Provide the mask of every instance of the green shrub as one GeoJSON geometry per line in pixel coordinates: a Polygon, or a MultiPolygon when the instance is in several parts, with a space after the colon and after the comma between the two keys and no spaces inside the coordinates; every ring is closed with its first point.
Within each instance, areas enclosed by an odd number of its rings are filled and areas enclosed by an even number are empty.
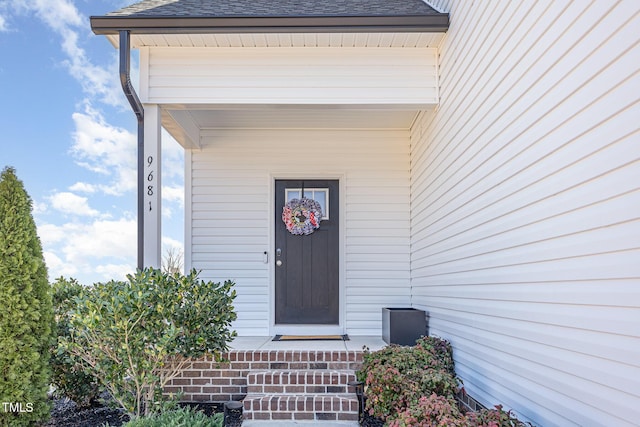
{"type": "Polygon", "coordinates": [[[393,415],[388,423],[389,427],[471,427],[467,418],[458,411],[456,402],[441,396],[432,393],[429,397],[424,396],[420,398],[418,402],[398,413],[393,415]]]}
{"type": "Polygon", "coordinates": [[[428,337],[423,337],[416,341],[416,345],[415,348],[420,351],[424,351],[433,355],[450,374],[455,375],[455,367],[453,359],[453,351],[449,341],[433,336],[426,336],[428,337]]]}
{"type": "Polygon", "coordinates": [[[381,420],[389,427],[523,427],[532,425],[518,420],[511,411],[503,411],[501,404],[492,409],[484,409],[474,413],[462,414],[457,405],[456,397],[461,381],[456,377],[451,344],[447,341],[436,337],[423,337],[412,347],[391,345],[375,352],[365,352],[363,359],[363,367],[357,373],[358,380],[364,382],[365,408],[368,414],[381,420]]]}
{"type": "Polygon", "coordinates": [[[100,392],[100,387],[96,380],[82,365],[81,360],[66,351],[61,343],[71,337],[70,326],[70,314],[74,307],[74,299],[80,296],[87,289],[74,279],[67,279],[60,277],[52,285],[54,314],[57,338],[52,347],[51,352],[52,382],[55,388],[55,392],[58,397],[68,397],[81,407],[88,407],[96,400],[100,392]]]}
{"type": "Polygon", "coordinates": [[[123,427],[224,427],[223,414],[219,413],[209,417],[201,412],[185,407],[143,417],[136,418],[126,423],[123,427]]]}
{"type": "Polygon", "coordinates": [[[52,341],[52,327],[53,319],[50,290],[41,245],[31,211],[32,203],[21,182],[17,179],[14,168],[5,168],[0,175],[0,403],[0,426],[26,426],[47,418],[50,410],[47,394],[50,381],[49,352],[52,341]]]}
{"type": "Polygon", "coordinates": [[[358,379],[365,383],[366,409],[370,415],[386,420],[392,415],[418,404],[421,397],[430,395],[434,393],[449,399],[454,399],[458,389],[458,381],[452,369],[453,363],[449,344],[437,338],[430,338],[426,340],[421,340],[415,347],[404,347],[393,345],[372,353],[365,353],[362,368],[358,373],[358,379]]]}
{"type": "Polygon", "coordinates": [[[162,399],[162,389],[195,359],[208,354],[219,360],[220,354],[228,349],[228,343],[236,334],[228,329],[236,316],[232,303],[236,295],[232,288],[233,282],[227,281],[223,284],[198,280],[195,269],[187,275],[163,273],[159,270],[149,268],[128,276],[127,282],[115,281],[96,285],[75,298],[75,306],[70,315],[70,338],[63,341],[63,348],[82,360],[83,366],[107,388],[115,400],[132,416],[153,413],[162,399]]]}
{"type": "Polygon", "coordinates": [[[492,409],[482,409],[477,412],[473,412],[468,414],[469,419],[472,427],[520,427],[531,426],[531,424],[518,420],[511,410],[507,411],[504,411],[502,405],[497,405],[492,409]]]}

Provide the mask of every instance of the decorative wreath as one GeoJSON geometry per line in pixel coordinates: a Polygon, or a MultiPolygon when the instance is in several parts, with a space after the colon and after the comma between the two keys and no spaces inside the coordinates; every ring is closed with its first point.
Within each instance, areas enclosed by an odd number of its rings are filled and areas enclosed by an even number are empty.
{"type": "Polygon", "coordinates": [[[293,199],[284,206],[282,215],[282,219],[285,224],[287,229],[291,234],[298,235],[309,235],[319,228],[322,215],[322,210],[320,205],[317,201],[303,197],[302,199],[293,199]]]}

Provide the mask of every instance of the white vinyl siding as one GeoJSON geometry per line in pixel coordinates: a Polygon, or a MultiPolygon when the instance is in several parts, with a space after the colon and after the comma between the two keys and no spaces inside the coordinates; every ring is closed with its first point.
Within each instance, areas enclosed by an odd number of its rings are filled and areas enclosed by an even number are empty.
{"type": "Polygon", "coordinates": [[[617,2],[501,2],[431,1],[432,6],[451,13],[451,26],[441,45],[441,103],[435,114],[422,114],[411,130],[411,276],[413,305],[430,311],[430,333],[448,338],[453,342],[457,369],[469,394],[488,407],[501,402],[538,426],[633,426],[640,420],[640,72],[640,3],[633,0],[617,2]]]}
{"type": "Polygon", "coordinates": [[[273,256],[270,232],[274,215],[272,187],[273,179],[315,178],[336,177],[341,178],[344,204],[341,208],[343,227],[344,256],[341,282],[346,304],[345,332],[355,335],[379,335],[381,326],[381,307],[391,305],[408,306],[409,297],[409,132],[401,130],[370,130],[223,129],[202,131],[202,150],[193,150],[189,156],[192,173],[190,185],[191,237],[191,253],[187,255],[192,267],[202,270],[203,277],[218,280],[232,279],[236,281],[238,319],[235,325],[240,335],[269,335],[273,256]],[[264,251],[270,252],[269,265],[263,262],[264,251]]]}
{"type": "Polygon", "coordinates": [[[358,105],[371,104],[425,106],[437,104],[437,50],[433,48],[289,48],[143,48],[144,65],[141,69],[142,90],[140,94],[143,102],[166,104],[176,103],[183,104],[339,104],[358,105]]]}

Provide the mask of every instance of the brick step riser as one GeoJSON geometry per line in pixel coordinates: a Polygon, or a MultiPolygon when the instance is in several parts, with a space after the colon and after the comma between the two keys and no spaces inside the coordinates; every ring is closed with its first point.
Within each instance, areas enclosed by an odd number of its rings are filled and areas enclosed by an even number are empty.
{"type": "Polygon", "coordinates": [[[246,391],[250,394],[345,394],[353,392],[352,387],[345,385],[249,385],[246,391]]]}
{"type": "Polygon", "coordinates": [[[227,361],[222,363],[215,362],[210,356],[197,360],[181,372],[179,376],[171,381],[165,389],[165,393],[184,393],[183,400],[187,401],[214,402],[222,402],[230,400],[242,400],[248,392],[248,376],[255,372],[269,370],[297,370],[322,372],[344,370],[352,372],[361,368],[363,355],[361,351],[288,350],[284,351],[262,350],[232,350],[222,355],[227,361]]]}
{"type": "Polygon", "coordinates": [[[286,420],[345,421],[358,421],[358,402],[355,395],[312,396],[294,395],[265,396],[260,395],[248,395],[244,401],[244,414],[246,419],[265,420],[286,420]]]}
{"type": "Polygon", "coordinates": [[[257,371],[247,374],[247,388],[248,394],[244,401],[244,419],[280,421],[313,421],[318,423],[336,421],[358,421],[358,401],[353,389],[349,384],[357,379],[353,370],[276,370],[274,371],[257,371]]]}
{"type": "Polygon", "coordinates": [[[359,413],[329,412],[295,412],[261,411],[257,411],[250,414],[246,412],[245,413],[244,419],[248,420],[297,421],[314,421],[318,422],[333,421],[359,421],[359,413]]]}
{"type": "Polygon", "coordinates": [[[258,385],[343,385],[345,386],[352,382],[356,379],[354,371],[301,371],[295,370],[293,371],[252,372],[247,375],[247,386],[258,385]]]}

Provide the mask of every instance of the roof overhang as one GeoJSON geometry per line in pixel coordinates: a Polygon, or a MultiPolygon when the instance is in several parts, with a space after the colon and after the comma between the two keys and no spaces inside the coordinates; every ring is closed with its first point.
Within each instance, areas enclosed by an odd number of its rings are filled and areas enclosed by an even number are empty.
{"type": "Polygon", "coordinates": [[[336,33],[441,32],[446,32],[449,26],[449,15],[443,13],[433,15],[385,16],[290,17],[152,17],[94,16],[90,18],[92,31],[98,35],[115,35],[121,30],[128,30],[132,34],[202,34],[231,33],[336,33]]]}

